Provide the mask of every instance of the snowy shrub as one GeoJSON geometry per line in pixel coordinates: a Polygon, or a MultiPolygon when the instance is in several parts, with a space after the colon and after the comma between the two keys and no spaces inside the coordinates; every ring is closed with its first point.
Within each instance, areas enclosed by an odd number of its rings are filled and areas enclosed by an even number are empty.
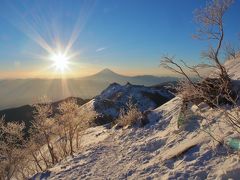
{"type": "Polygon", "coordinates": [[[41,104],[34,105],[35,109],[36,109],[34,113],[34,119],[32,127],[32,132],[31,137],[33,142],[38,142],[41,144],[45,144],[47,148],[47,151],[50,157],[51,164],[53,165],[59,161],[59,160],[56,154],[56,148],[54,144],[53,139],[55,124],[55,120],[51,117],[52,113],[52,108],[49,104],[45,103],[41,104]]]}
{"type": "Polygon", "coordinates": [[[65,156],[69,155],[73,156],[74,150],[74,145],[77,149],[79,147],[79,143],[82,132],[91,126],[92,126],[93,121],[97,114],[93,111],[88,111],[80,109],[76,102],[77,101],[71,100],[64,102],[59,105],[58,109],[60,113],[55,119],[57,123],[56,130],[55,134],[59,137],[61,146],[60,146],[64,157],[65,156]],[[75,140],[75,145],[74,143],[75,140]]]}
{"type": "Polygon", "coordinates": [[[142,123],[143,117],[142,112],[138,109],[136,105],[135,105],[130,102],[128,103],[127,104],[127,109],[125,110],[126,109],[121,109],[119,117],[117,120],[117,124],[122,127],[129,126],[141,126],[144,124],[142,123]]]}

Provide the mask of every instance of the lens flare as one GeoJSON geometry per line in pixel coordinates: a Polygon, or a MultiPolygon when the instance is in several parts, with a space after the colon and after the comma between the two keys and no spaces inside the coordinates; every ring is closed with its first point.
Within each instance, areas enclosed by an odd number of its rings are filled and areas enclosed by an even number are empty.
{"type": "Polygon", "coordinates": [[[69,56],[68,58],[65,54],[61,53],[57,53],[59,54],[53,54],[51,57],[52,62],[53,60],[53,65],[56,69],[58,71],[63,72],[67,71],[65,70],[68,69],[69,61],[69,56]]]}

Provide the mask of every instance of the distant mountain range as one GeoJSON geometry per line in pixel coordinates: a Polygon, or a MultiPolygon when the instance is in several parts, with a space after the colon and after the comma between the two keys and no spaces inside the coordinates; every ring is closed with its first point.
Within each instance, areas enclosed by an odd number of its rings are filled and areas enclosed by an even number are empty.
{"type": "Polygon", "coordinates": [[[21,106],[27,104],[31,104],[37,102],[37,99],[42,96],[46,96],[53,101],[57,101],[69,97],[80,97],[84,99],[92,98],[100,93],[104,89],[114,82],[121,84],[125,84],[129,82],[133,84],[149,86],[156,85],[165,82],[174,81],[178,78],[170,77],[160,77],[148,75],[138,76],[126,76],[118,74],[114,72],[109,69],[105,69],[93,75],[81,78],[77,78],[64,80],[60,79],[24,79],[4,80],[0,80],[0,109],[21,106]]]}
{"type": "Polygon", "coordinates": [[[127,76],[118,74],[107,68],[99,72],[94,75],[82,78],[85,80],[104,81],[109,83],[113,83],[115,82],[121,84],[125,84],[128,82],[132,84],[141,85],[150,86],[165,82],[170,81],[176,80],[176,78],[172,77],[161,77],[149,75],[133,76],[127,76]]]}

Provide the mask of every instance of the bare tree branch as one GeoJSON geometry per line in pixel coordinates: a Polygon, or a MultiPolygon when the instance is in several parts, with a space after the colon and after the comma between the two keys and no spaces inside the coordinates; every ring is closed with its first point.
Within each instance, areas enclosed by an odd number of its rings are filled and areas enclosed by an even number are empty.
{"type": "Polygon", "coordinates": [[[160,66],[161,66],[172,71],[173,72],[177,73],[185,77],[191,84],[195,86],[192,80],[191,79],[179,64],[178,64],[174,61],[174,57],[164,56],[161,61],[160,66]]]}
{"type": "Polygon", "coordinates": [[[233,2],[233,0],[213,0],[212,2],[208,3],[206,7],[195,11],[195,17],[196,21],[200,26],[198,33],[195,37],[201,39],[213,40],[217,40],[217,44],[215,48],[211,46],[208,52],[203,53],[203,57],[204,57],[212,61],[220,71],[221,73],[221,77],[225,79],[229,79],[225,68],[221,63],[219,58],[220,50],[222,47],[223,40],[224,38],[224,34],[223,17],[233,2]]]}

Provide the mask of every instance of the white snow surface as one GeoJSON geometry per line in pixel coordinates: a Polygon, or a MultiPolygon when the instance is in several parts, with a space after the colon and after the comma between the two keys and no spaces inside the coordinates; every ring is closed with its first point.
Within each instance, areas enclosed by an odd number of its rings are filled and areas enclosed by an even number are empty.
{"type": "Polygon", "coordinates": [[[224,64],[229,74],[231,79],[238,80],[240,80],[240,57],[239,57],[235,59],[231,59],[225,62],[225,64],[224,64]]]}
{"type": "Polygon", "coordinates": [[[150,124],[142,128],[107,129],[102,126],[88,129],[83,138],[82,148],[76,153],[74,157],[70,157],[54,166],[54,167],[43,173],[36,174],[32,179],[70,180],[75,179],[95,179],[99,180],[104,179],[162,179],[239,179],[240,175],[240,170],[239,155],[235,152],[229,150],[212,139],[207,132],[212,132],[217,140],[223,141],[228,137],[234,135],[233,131],[224,121],[224,116],[222,112],[214,110],[204,106],[201,110],[196,106],[192,106],[188,116],[189,123],[179,131],[177,125],[177,121],[180,111],[181,99],[178,96],[165,104],[151,111],[148,117],[151,121],[150,124]]]}

